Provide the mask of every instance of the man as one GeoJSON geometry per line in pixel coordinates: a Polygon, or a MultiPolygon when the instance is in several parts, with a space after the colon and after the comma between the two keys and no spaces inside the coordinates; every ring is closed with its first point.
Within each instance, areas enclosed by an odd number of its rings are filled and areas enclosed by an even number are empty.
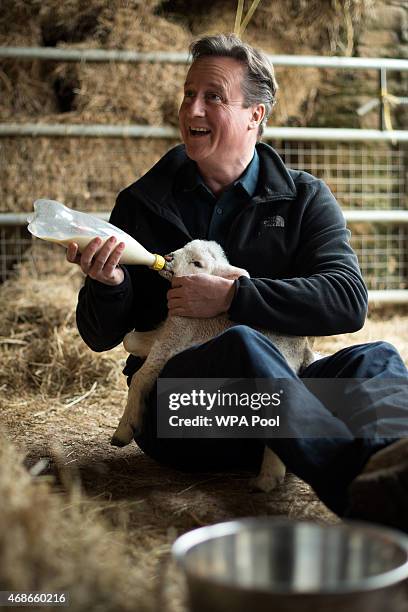
{"type": "MultiPolygon", "coordinates": [[[[367,294],[339,205],[325,184],[306,173],[287,169],[274,149],[258,141],[274,104],[277,87],[272,67],[264,55],[233,36],[205,37],[191,46],[193,61],[186,78],[184,96],[178,117],[184,144],[169,151],[145,176],[120,193],[110,221],[136,238],[151,252],[169,253],[195,238],[218,240],[233,265],[247,269],[252,277],[232,281],[203,274],[174,279],[171,288],[155,272],[141,267],[118,265],[124,244],[117,244],[113,237],[103,245],[95,238],[80,256],[76,244],[69,245],[67,259],[80,265],[87,278],[78,298],[77,321],[82,338],[95,351],[107,350],[120,343],[129,329],[150,330],[167,316],[212,317],[225,312],[237,325],[206,344],[196,346],[171,358],[160,376],[176,378],[296,378],[279,351],[251,326],[267,328],[287,334],[315,336],[351,332],[362,327],[366,314],[367,294]]],[[[399,441],[401,426],[407,428],[407,404],[404,384],[391,393],[387,384],[371,393],[369,406],[350,406],[340,421],[317,398],[306,415],[327,429],[329,437],[302,438],[303,405],[289,406],[287,415],[294,438],[261,440],[158,439],[156,429],[155,390],[137,442],[143,450],[158,460],[182,469],[256,468],[261,462],[264,442],[277,453],[290,470],[311,484],[321,499],[339,515],[357,516],[408,529],[408,457],[406,441],[399,441]],[[373,497],[384,501],[375,511],[373,497]],[[383,435],[377,435],[379,421],[383,435]],[[392,492],[391,501],[384,491],[392,492]]],[[[390,378],[407,381],[407,369],[393,346],[381,342],[346,348],[332,356],[320,359],[301,372],[303,378],[358,378],[371,380],[367,387],[390,378]]],[[[131,356],[124,371],[130,378],[141,363],[131,356]]]]}

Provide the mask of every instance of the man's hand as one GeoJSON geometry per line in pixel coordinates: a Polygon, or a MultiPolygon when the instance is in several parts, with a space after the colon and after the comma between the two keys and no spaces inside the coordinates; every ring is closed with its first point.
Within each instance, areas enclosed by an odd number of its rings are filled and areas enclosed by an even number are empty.
{"type": "Polygon", "coordinates": [[[174,277],[172,281],[172,287],[167,294],[169,313],[170,316],[179,316],[203,318],[210,318],[218,315],[227,312],[234,296],[234,280],[227,279],[217,276],[213,276],[208,274],[201,273],[179,277],[174,277]]]}
{"type": "Polygon", "coordinates": [[[66,256],[68,261],[79,265],[84,273],[93,279],[108,285],[118,285],[123,282],[124,276],[124,271],[117,265],[125,247],[123,242],[117,243],[117,239],[112,236],[105,243],[99,238],[93,239],[84,250],[81,255],[78,251],[78,246],[74,241],[68,245],[66,256]]]}

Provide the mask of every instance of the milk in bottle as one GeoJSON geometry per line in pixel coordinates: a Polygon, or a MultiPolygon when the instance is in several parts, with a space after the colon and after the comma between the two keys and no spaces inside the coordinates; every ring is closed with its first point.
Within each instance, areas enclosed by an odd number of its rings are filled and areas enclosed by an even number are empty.
{"type": "Polygon", "coordinates": [[[35,236],[41,239],[57,243],[63,246],[67,247],[69,243],[74,242],[78,245],[80,253],[94,238],[99,237],[104,243],[109,237],[114,236],[126,245],[119,263],[134,265],[145,265],[160,271],[165,265],[164,257],[149,252],[136,240],[115,226],[101,219],[89,214],[73,210],[56,201],[44,199],[34,201],[34,213],[28,216],[28,230],[35,236]]]}

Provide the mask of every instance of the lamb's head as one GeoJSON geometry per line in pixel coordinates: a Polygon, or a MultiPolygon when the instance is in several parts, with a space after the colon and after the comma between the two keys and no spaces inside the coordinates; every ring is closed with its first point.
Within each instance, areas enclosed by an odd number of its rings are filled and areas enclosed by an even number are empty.
{"type": "Polygon", "coordinates": [[[235,279],[241,276],[249,276],[246,270],[230,265],[222,248],[219,244],[213,241],[208,241],[196,239],[186,244],[184,247],[165,256],[166,260],[166,267],[159,273],[170,281],[173,276],[182,276],[200,273],[204,273],[212,275],[221,276],[225,278],[235,279]]]}

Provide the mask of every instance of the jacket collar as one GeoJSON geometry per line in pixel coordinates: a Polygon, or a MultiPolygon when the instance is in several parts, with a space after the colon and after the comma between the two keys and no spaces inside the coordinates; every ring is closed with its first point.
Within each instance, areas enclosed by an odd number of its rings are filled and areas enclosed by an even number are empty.
{"type": "Polygon", "coordinates": [[[178,145],[169,151],[143,176],[137,181],[130,186],[130,191],[134,193],[149,209],[178,227],[178,229],[190,239],[192,239],[182,220],[175,210],[175,205],[173,195],[173,186],[175,178],[178,172],[183,170],[189,159],[186,154],[184,145],[178,145]]]}
{"type": "MultiPolygon", "coordinates": [[[[186,154],[184,145],[177,145],[163,156],[148,172],[130,187],[132,191],[157,213],[174,223],[185,233],[189,235],[174,207],[173,188],[175,177],[177,173],[186,171],[190,161],[186,154]]],[[[282,159],[274,149],[263,142],[256,144],[256,149],[259,156],[259,178],[258,183],[260,187],[257,196],[253,198],[253,203],[272,201],[280,198],[291,199],[296,198],[296,186],[282,159]]]]}
{"type": "Polygon", "coordinates": [[[281,198],[295,199],[297,191],[296,187],[291,175],[285,165],[282,159],[276,151],[270,146],[265,143],[259,142],[256,147],[260,158],[260,169],[259,180],[260,190],[257,196],[263,200],[273,200],[281,198]]]}

